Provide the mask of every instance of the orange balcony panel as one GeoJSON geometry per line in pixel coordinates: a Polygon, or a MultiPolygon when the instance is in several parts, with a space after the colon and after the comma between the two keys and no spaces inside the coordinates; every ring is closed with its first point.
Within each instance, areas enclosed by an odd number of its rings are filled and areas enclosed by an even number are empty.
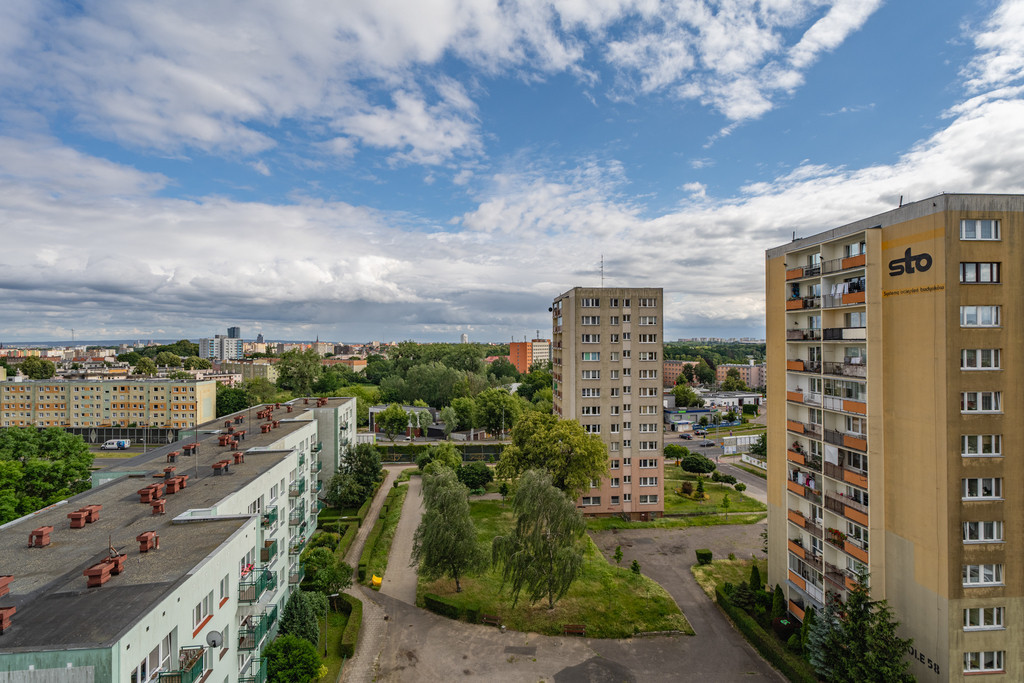
{"type": "Polygon", "coordinates": [[[787,513],[788,519],[793,522],[802,527],[806,526],[805,525],[805,519],[803,515],[796,511],[792,510],[788,510],[787,513]]]}
{"type": "Polygon", "coordinates": [[[805,613],[803,609],[799,608],[793,601],[789,601],[789,611],[795,616],[802,621],[803,621],[805,613]]]}
{"type": "Polygon", "coordinates": [[[866,254],[859,254],[861,255],[844,258],[841,263],[842,270],[845,269],[863,266],[866,264],[866,254]]]}
{"type": "Polygon", "coordinates": [[[868,552],[848,541],[844,542],[844,551],[855,558],[866,564],[869,562],[868,552]]]}
{"type": "Polygon", "coordinates": [[[787,483],[787,488],[798,495],[803,496],[805,490],[803,486],[792,480],[788,478],[787,483]]]}
{"type": "Polygon", "coordinates": [[[801,278],[803,275],[804,270],[801,266],[800,268],[788,269],[786,272],[786,280],[789,280],[801,278]]]}
{"type": "Polygon", "coordinates": [[[805,463],[805,459],[803,455],[795,451],[787,450],[787,460],[791,461],[797,464],[804,465],[805,463]]]}
{"type": "Polygon", "coordinates": [[[787,300],[786,305],[786,310],[798,310],[804,308],[804,304],[803,299],[798,298],[794,299],[787,300]]]}
{"type": "Polygon", "coordinates": [[[858,401],[844,399],[843,404],[843,410],[847,412],[851,412],[859,414],[866,415],[866,403],[858,401]]]}
{"type": "Polygon", "coordinates": [[[842,295],[842,304],[847,305],[858,304],[865,303],[865,292],[846,293],[842,295]]]}
{"type": "Polygon", "coordinates": [[[868,526],[868,515],[849,506],[845,506],[845,515],[847,518],[864,526],[868,526]]]}
{"type": "Polygon", "coordinates": [[[868,488],[868,481],[866,476],[847,470],[843,470],[843,480],[846,482],[860,487],[866,489],[868,488]]]}
{"type": "Polygon", "coordinates": [[[789,550],[795,554],[802,559],[806,559],[806,555],[803,547],[797,544],[793,540],[789,540],[788,543],[789,550]]]}
{"type": "Polygon", "coordinates": [[[806,590],[806,583],[804,579],[795,573],[791,570],[788,572],[789,580],[798,586],[803,590],[806,590]]]}
{"type": "Polygon", "coordinates": [[[787,360],[787,364],[786,367],[787,371],[804,371],[804,362],[801,360],[787,360]]]}
{"type": "Polygon", "coordinates": [[[848,576],[844,576],[844,580],[846,588],[851,591],[856,587],[856,581],[852,578],[848,576]]]}
{"type": "Polygon", "coordinates": [[[799,391],[787,391],[787,400],[802,403],[803,401],[803,393],[799,391]]]}
{"type": "Polygon", "coordinates": [[[803,434],[805,432],[803,423],[791,420],[787,420],[787,429],[791,431],[803,434]]]}
{"type": "Polygon", "coordinates": [[[867,444],[866,439],[863,439],[847,435],[843,435],[844,446],[862,451],[867,451],[867,444]]]}

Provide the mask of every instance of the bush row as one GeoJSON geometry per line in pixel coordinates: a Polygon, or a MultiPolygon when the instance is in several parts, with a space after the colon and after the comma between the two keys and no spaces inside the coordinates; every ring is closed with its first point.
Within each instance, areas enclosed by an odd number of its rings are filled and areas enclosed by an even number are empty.
{"type": "MultiPolygon", "coordinates": [[[[429,447],[429,445],[411,444],[391,445],[386,443],[377,445],[382,452],[382,462],[388,463],[393,462],[414,462],[417,457],[429,447]]],[[[478,444],[452,443],[462,457],[463,461],[476,461],[495,462],[500,456],[502,445],[488,445],[482,447],[478,444]]]]}
{"type": "Polygon", "coordinates": [[[784,645],[772,634],[766,631],[744,610],[732,604],[732,603],[720,584],[716,589],[717,603],[760,654],[792,681],[799,683],[815,683],[817,679],[807,664],[787,651],[784,645]]]}
{"type": "Polygon", "coordinates": [[[347,624],[342,633],[339,648],[339,652],[343,657],[350,658],[354,655],[361,627],[362,609],[362,602],[356,597],[346,594],[339,595],[342,600],[339,604],[339,608],[348,615],[347,624]]]}
{"type": "Polygon", "coordinates": [[[478,606],[466,606],[462,608],[455,604],[435,594],[427,593],[424,596],[424,604],[427,609],[433,612],[446,617],[457,620],[461,618],[470,623],[479,623],[481,611],[478,606]]]}

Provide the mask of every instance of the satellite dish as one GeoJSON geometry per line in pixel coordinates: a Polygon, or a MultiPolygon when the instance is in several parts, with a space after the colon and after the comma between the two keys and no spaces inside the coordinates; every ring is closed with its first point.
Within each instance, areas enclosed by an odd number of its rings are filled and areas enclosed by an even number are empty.
{"type": "Polygon", "coordinates": [[[206,641],[209,646],[213,648],[219,648],[223,643],[223,635],[219,631],[211,630],[206,637],[206,641]]]}

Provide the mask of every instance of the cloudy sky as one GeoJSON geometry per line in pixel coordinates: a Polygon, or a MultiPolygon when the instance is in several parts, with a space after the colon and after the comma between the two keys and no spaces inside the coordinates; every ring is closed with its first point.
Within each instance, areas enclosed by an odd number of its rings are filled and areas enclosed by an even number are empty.
{"type": "Polygon", "coordinates": [[[665,287],[666,337],[763,335],[763,249],[885,210],[942,192],[1022,192],[1024,186],[1024,4],[1018,1],[742,0],[289,0],[3,0],[0,17],[0,342],[82,339],[203,337],[239,324],[246,338],[360,340],[506,340],[551,333],[547,308],[554,296],[575,285],[598,285],[603,255],[606,285],[665,287]]]}

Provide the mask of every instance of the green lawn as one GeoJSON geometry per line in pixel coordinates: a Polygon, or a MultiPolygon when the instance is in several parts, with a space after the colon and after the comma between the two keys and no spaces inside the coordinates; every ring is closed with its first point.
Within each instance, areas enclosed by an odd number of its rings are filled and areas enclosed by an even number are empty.
{"type": "MultiPolygon", "coordinates": [[[[322,636],[319,643],[319,651],[322,661],[328,668],[326,675],[319,680],[326,682],[333,682],[337,680],[343,664],[343,659],[339,652],[339,645],[342,634],[348,622],[348,615],[342,612],[330,611],[328,615],[328,631],[326,635],[326,641],[330,646],[326,647],[327,655],[322,655],[325,648],[324,638],[322,636]]],[[[323,634],[323,628],[324,620],[322,614],[317,618],[321,634],[323,634]]]]}
{"type": "Polygon", "coordinates": [[[401,515],[403,505],[408,489],[408,485],[403,485],[395,488],[387,514],[383,522],[383,528],[375,546],[367,562],[366,575],[366,584],[370,585],[373,575],[383,577],[387,567],[389,553],[397,525],[401,515]]]}
{"type": "Polygon", "coordinates": [[[402,470],[398,476],[396,477],[396,481],[401,482],[408,482],[412,476],[421,474],[418,467],[410,467],[402,470]]]}
{"type": "MultiPolygon", "coordinates": [[[[514,609],[507,590],[502,591],[500,573],[491,568],[478,575],[462,579],[463,592],[455,593],[454,581],[446,579],[432,581],[420,580],[417,594],[434,593],[460,606],[477,606],[483,613],[498,615],[506,626],[516,630],[561,636],[563,624],[585,624],[588,636],[606,638],[620,638],[632,636],[635,632],[674,630],[692,633],[692,629],[672,599],[662,587],[647,577],[637,577],[627,568],[619,568],[607,562],[588,535],[585,539],[584,570],[565,597],[549,611],[544,600],[530,606],[522,596],[514,609]]],[[[478,542],[490,557],[490,542],[493,537],[510,529],[513,523],[512,509],[498,501],[471,501],[471,514],[477,529],[478,542]]]]}
{"type": "Polygon", "coordinates": [[[717,525],[746,524],[754,524],[763,521],[767,515],[763,513],[727,514],[729,515],[713,514],[684,517],[662,517],[648,522],[626,521],[619,517],[587,518],[587,527],[589,531],[602,531],[614,529],[647,528],[675,528],[698,527],[717,525]]]}
{"type": "Polygon", "coordinates": [[[749,582],[752,563],[756,562],[763,582],[767,574],[767,560],[739,559],[734,560],[724,559],[718,559],[707,565],[694,564],[691,569],[699,585],[710,598],[715,599],[715,587],[726,582],[730,582],[737,586],[740,582],[749,582]]]}
{"type": "Polygon", "coordinates": [[[741,462],[735,462],[731,465],[763,479],[767,479],[767,472],[757,467],[754,467],[741,462]]]}
{"type": "Polygon", "coordinates": [[[691,482],[696,490],[696,475],[689,474],[676,467],[668,467],[664,482],[664,493],[665,513],[761,512],[767,509],[764,504],[735,490],[732,484],[714,483],[708,478],[703,479],[706,498],[703,502],[681,495],[676,492],[685,480],[691,482]],[[725,495],[729,496],[730,503],[728,511],[721,506],[725,495]]]}

